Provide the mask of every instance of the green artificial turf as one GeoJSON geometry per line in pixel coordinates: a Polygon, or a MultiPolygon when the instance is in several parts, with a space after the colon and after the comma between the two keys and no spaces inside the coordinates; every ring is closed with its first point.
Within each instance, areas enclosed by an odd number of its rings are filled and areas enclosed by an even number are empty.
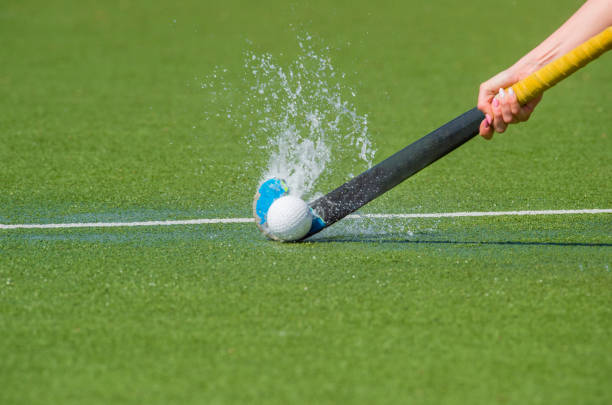
{"type": "MultiPolygon", "coordinates": [[[[216,224],[168,227],[0,230],[0,404],[163,403],[247,403],[604,404],[612,402],[612,214],[581,215],[342,221],[307,244],[279,244],[266,241],[252,224],[216,224]]],[[[149,2],[4,1],[0,11],[0,224],[248,217],[265,156],[251,154],[240,128],[223,119],[205,119],[215,108],[199,83],[218,67],[227,68],[228,103],[240,103],[244,51],[269,52],[283,62],[298,54],[296,34],[307,31],[329,48],[333,63],[356,91],[355,108],[368,116],[377,162],[475,105],[478,84],[520,57],[551,32],[581,4],[577,1],[454,2],[278,1],[149,2]]],[[[530,121],[489,142],[475,139],[364,208],[363,213],[398,213],[611,208],[612,57],[606,55],[547,93],[530,121]]],[[[352,167],[330,174],[319,193],[341,183],[352,167]]]]}

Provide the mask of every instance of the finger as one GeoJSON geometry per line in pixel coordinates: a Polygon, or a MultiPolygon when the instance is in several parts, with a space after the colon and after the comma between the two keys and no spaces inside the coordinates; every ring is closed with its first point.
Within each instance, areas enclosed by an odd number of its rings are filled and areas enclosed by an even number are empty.
{"type": "Polygon", "coordinates": [[[489,140],[492,138],[494,132],[493,129],[490,124],[490,116],[489,116],[482,121],[480,125],[479,133],[484,139],[489,140]]]}
{"type": "Polygon", "coordinates": [[[501,109],[501,104],[498,98],[499,97],[495,97],[492,102],[493,116],[493,125],[495,132],[502,133],[506,130],[507,124],[504,122],[501,109]]]}
{"type": "Polygon", "coordinates": [[[542,98],[542,94],[525,104],[521,109],[520,113],[518,115],[519,120],[522,121],[527,121],[530,117],[531,114],[542,98]]]}
{"type": "Polygon", "coordinates": [[[527,103],[526,103],[524,107],[528,109],[530,112],[531,113],[539,103],[541,100],[543,96],[543,93],[541,93],[541,94],[532,100],[527,103]]]}
{"type": "Polygon", "coordinates": [[[524,107],[522,107],[517,115],[517,119],[521,122],[527,121],[529,118],[531,114],[532,110],[528,108],[524,107]]]}
{"type": "Polygon", "coordinates": [[[499,92],[499,96],[501,107],[502,116],[505,123],[508,124],[515,122],[515,118],[512,113],[511,106],[509,102],[509,98],[503,88],[500,88],[499,92]]]}
{"type": "Polygon", "coordinates": [[[496,92],[491,92],[484,82],[480,87],[478,98],[477,108],[485,114],[492,115],[491,103],[496,92]]]}
{"type": "Polygon", "coordinates": [[[521,107],[519,103],[518,102],[516,95],[511,86],[507,91],[507,95],[508,103],[510,106],[510,110],[515,122],[517,122],[520,120],[518,118],[521,111],[521,107]]]}

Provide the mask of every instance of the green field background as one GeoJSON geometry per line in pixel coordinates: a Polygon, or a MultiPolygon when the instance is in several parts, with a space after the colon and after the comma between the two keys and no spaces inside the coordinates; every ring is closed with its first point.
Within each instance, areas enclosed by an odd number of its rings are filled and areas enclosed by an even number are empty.
{"type": "MultiPolygon", "coordinates": [[[[0,404],[143,403],[248,403],[603,404],[612,402],[612,221],[609,214],[577,216],[408,220],[401,224],[348,220],[310,244],[277,244],[266,241],[251,224],[72,230],[0,230],[0,404]]],[[[213,106],[198,83],[218,66],[229,70],[228,79],[235,87],[228,102],[240,103],[244,51],[269,52],[288,62],[297,55],[296,33],[307,32],[331,48],[332,62],[357,92],[354,102],[359,113],[367,114],[377,162],[475,105],[478,85],[534,47],[579,7],[580,1],[351,1],[187,1],[176,4],[158,1],[3,1],[0,5],[0,215],[1,224],[182,219],[250,216],[252,197],[265,161],[249,154],[242,132],[229,122],[204,119],[213,106]]],[[[529,123],[514,127],[490,142],[477,138],[364,208],[364,212],[394,213],[612,208],[612,134],[612,56],[606,55],[548,92],[529,123]]],[[[351,168],[332,174],[320,193],[341,183],[351,168]]]]}

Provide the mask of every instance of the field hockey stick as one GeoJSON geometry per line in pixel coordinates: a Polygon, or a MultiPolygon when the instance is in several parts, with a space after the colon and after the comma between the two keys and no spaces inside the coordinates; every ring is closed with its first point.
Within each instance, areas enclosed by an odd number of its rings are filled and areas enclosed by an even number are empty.
{"type": "MultiPolygon", "coordinates": [[[[304,239],[317,233],[360,208],[374,199],[393,188],[422,169],[459,147],[479,133],[479,125],[485,117],[477,108],[473,108],[403,149],[310,204],[311,209],[315,215],[311,229],[304,239]]],[[[527,77],[512,86],[520,105],[525,104],[607,51],[612,48],[612,28],[611,26],[566,54],[527,77]]]]}

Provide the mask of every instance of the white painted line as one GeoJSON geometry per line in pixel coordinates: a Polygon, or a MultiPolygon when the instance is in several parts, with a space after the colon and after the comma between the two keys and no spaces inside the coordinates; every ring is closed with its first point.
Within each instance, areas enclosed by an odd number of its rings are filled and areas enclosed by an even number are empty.
{"type": "Polygon", "coordinates": [[[219,218],[217,219],[204,219],[182,220],[154,221],[130,222],[104,222],[82,223],[67,223],[45,224],[22,224],[8,225],[0,224],[0,229],[45,229],[68,228],[86,228],[109,227],[128,227],[151,226],[159,226],[211,224],[238,223],[247,223],[254,222],[254,218],[219,218]]]}
{"type": "Polygon", "coordinates": [[[394,214],[355,214],[347,216],[347,218],[404,218],[433,218],[456,217],[475,217],[498,216],[518,216],[541,215],[566,215],[589,214],[597,214],[612,213],[612,209],[581,209],[579,210],[548,210],[516,211],[502,211],[480,212],[462,212],[440,213],[394,214]]]}
{"type": "MultiPolygon", "coordinates": [[[[214,218],[212,219],[174,220],[160,221],[120,222],[65,223],[47,224],[0,224],[0,229],[49,229],[72,228],[96,228],[119,227],[160,226],[185,225],[214,224],[245,223],[255,222],[253,218],[214,218]]],[[[529,211],[506,211],[472,212],[432,213],[400,214],[353,214],[346,217],[350,219],[369,218],[397,219],[412,218],[434,218],[459,217],[514,216],[543,215],[568,215],[591,214],[612,214],[612,209],[581,209],[579,210],[551,210],[529,211]]]]}

